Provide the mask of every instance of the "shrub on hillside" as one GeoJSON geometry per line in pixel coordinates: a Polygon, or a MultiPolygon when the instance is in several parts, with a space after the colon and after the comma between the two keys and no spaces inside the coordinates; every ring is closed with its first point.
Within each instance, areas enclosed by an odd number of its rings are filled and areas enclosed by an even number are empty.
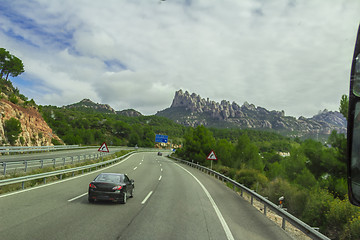
{"type": "Polygon", "coordinates": [[[308,195],[308,191],[295,185],[290,184],[288,181],[281,178],[277,178],[270,182],[263,190],[260,194],[269,198],[269,200],[278,205],[278,199],[283,196],[284,200],[283,207],[286,208],[292,214],[299,217],[302,214],[305,207],[306,201],[308,195]]]}
{"type": "Polygon", "coordinates": [[[330,202],[329,209],[327,213],[325,214],[326,220],[326,225],[327,229],[326,232],[329,237],[333,238],[333,237],[337,238],[342,235],[342,234],[347,227],[348,223],[350,226],[350,221],[353,220],[354,216],[358,216],[360,212],[360,210],[349,202],[348,199],[342,200],[341,200],[337,198],[330,202]]]}
{"type": "Polygon", "coordinates": [[[245,169],[247,168],[239,170],[236,174],[234,180],[241,184],[245,185],[247,187],[256,190],[254,191],[258,191],[264,188],[268,184],[268,180],[266,176],[261,173],[257,170],[253,169],[245,169]]]}

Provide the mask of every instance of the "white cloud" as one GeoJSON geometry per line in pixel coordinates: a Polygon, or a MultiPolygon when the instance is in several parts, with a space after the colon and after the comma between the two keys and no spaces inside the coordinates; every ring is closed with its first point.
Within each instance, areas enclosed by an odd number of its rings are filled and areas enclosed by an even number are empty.
{"type": "Polygon", "coordinates": [[[350,66],[359,18],[360,2],[356,0],[330,1],[317,0],[313,1],[278,0],[274,1],[250,0],[243,1],[229,0],[219,2],[206,0],[189,1],[169,0],[161,3],[157,0],[112,1],[102,2],[40,1],[10,1],[2,7],[13,14],[0,14],[0,45],[22,58],[27,72],[20,79],[32,83],[32,89],[22,89],[20,81],[13,79],[23,93],[28,93],[38,104],[67,105],[88,97],[96,102],[107,103],[117,110],[133,108],[145,114],[153,114],[170,106],[175,92],[181,88],[215,101],[228,100],[241,104],[246,101],[273,110],[285,110],[287,115],[300,116],[312,116],[322,109],[337,110],[341,96],[348,93],[350,66]]]}

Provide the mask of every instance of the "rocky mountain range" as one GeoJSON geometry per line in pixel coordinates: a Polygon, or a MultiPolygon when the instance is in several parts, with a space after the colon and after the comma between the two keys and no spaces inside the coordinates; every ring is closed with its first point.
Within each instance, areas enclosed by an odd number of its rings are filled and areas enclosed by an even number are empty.
{"type": "Polygon", "coordinates": [[[325,110],[310,118],[301,117],[297,118],[285,115],[284,111],[270,111],[266,109],[246,102],[241,106],[236,103],[223,100],[219,103],[209,99],[205,99],[194,93],[191,94],[186,91],[179,90],[175,94],[173,101],[170,107],[157,113],[156,115],[169,118],[182,125],[195,127],[201,125],[213,127],[265,129],[269,129],[284,133],[288,135],[300,137],[307,136],[309,137],[329,135],[333,129],[340,133],[345,133],[347,124],[346,120],[341,113],[325,110]]]}

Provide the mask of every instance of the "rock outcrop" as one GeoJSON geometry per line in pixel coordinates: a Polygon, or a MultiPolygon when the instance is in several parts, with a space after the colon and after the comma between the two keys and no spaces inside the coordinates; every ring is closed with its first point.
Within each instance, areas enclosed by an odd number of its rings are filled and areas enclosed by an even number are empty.
{"type": "Polygon", "coordinates": [[[20,121],[22,131],[19,136],[15,143],[16,146],[48,146],[52,145],[52,139],[55,139],[59,142],[63,142],[52,130],[44,120],[38,111],[35,107],[23,107],[15,104],[5,99],[0,99],[0,141],[1,145],[8,144],[8,141],[4,129],[4,125],[5,121],[11,118],[14,118],[20,121]]]}
{"type": "Polygon", "coordinates": [[[176,92],[171,107],[159,112],[155,115],[163,116],[171,119],[178,123],[188,126],[195,126],[202,125],[212,127],[233,127],[242,128],[265,129],[272,129],[278,131],[286,131],[294,136],[315,135],[321,134],[326,135],[330,134],[333,129],[341,133],[346,133],[346,120],[341,113],[324,110],[317,115],[311,118],[301,117],[297,119],[290,116],[285,116],[285,111],[270,111],[266,109],[246,102],[241,106],[236,103],[223,100],[219,103],[211,100],[208,97],[206,100],[194,93],[190,94],[186,91],[180,90],[176,92]]]}

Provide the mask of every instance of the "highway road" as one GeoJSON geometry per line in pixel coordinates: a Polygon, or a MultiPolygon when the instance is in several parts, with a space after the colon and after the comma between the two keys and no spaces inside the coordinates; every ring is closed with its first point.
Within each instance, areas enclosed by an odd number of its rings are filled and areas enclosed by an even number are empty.
{"type": "Polygon", "coordinates": [[[291,239],[285,232],[247,202],[217,179],[190,167],[168,159],[155,153],[137,153],[130,156],[119,163],[90,173],[18,192],[0,195],[0,239],[8,240],[35,239],[105,239],[109,240],[128,239],[140,240],[147,239],[212,239],[216,240],[227,239],[249,239],[253,240],[262,239],[291,239]],[[130,178],[135,180],[135,187],[134,198],[128,199],[127,204],[120,204],[109,202],[88,203],[87,198],[88,184],[101,172],[113,172],[126,173],[130,178]]]}

